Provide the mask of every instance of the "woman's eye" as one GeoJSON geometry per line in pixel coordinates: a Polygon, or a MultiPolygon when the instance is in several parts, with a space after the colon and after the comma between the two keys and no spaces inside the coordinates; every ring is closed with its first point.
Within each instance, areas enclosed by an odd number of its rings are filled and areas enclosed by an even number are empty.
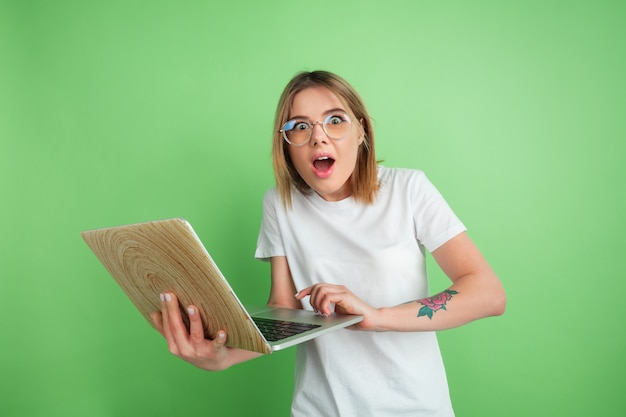
{"type": "Polygon", "coordinates": [[[343,117],[338,115],[334,115],[330,117],[328,121],[328,124],[339,124],[345,121],[343,117]]]}
{"type": "Polygon", "coordinates": [[[294,130],[304,130],[308,129],[308,124],[304,122],[298,122],[300,123],[296,123],[295,127],[294,125],[294,130]]]}

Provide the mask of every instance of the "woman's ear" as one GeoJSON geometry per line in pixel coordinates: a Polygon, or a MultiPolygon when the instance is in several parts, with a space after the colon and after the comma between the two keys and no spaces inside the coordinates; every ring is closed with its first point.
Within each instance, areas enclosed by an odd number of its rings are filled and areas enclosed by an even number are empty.
{"type": "Polygon", "coordinates": [[[363,120],[365,119],[361,118],[359,120],[359,127],[361,132],[359,138],[359,145],[361,145],[365,140],[365,136],[366,134],[363,122],[365,121],[363,120]]]}

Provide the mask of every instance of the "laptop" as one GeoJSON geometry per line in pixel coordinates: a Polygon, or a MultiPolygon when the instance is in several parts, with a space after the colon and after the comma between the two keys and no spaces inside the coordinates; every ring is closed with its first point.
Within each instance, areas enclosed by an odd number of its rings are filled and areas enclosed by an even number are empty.
{"type": "Polygon", "coordinates": [[[309,340],[332,331],[360,322],[363,316],[334,314],[325,317],[311,311],[275,308],[266,306],[244,307],[189,223],[181,218],[170,219],[85,231],[81,232],[83,239],[147,321],[154,327],[150,314],[161,309],[159,294],[166,292],[175,293],[180,302],[182,319],[189,328],[189,321],[185,306],[192,304],[197,306],[204,326],[205,337],[213,339],[221,328],[227,332],[227,346],[268,354],[309,340]]]}

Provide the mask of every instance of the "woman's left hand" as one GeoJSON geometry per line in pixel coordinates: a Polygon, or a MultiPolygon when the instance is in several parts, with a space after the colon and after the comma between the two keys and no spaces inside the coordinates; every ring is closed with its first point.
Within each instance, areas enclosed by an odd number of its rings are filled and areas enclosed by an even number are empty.
{"type": "Polygon", "coordinates": [[[376,330],[376,318],[379,310],[372,307],[356,296],[346,287],[342,285],[328,284],[323,284],[319,283],[299,291],[296,295],[296,299],[301,300],[307,296],[310,296],[310,303],[315,312],[327,316],[333,312],[330,304],[335,304],[335,312],[342,314],[352,314],[365,316],[363,321],[352,326],[353,329],[366,330],[376,330]]]}

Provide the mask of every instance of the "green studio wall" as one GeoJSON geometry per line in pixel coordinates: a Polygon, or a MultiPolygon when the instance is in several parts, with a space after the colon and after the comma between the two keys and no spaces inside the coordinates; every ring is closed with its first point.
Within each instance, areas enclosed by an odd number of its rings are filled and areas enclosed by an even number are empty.
{"type": "MultiPolygon", "coordinates": [[[[270,141],[274,108],[283,85],[298,70],[329,69],[345,76],[362,93],[375,120],[378,154],[386,165],[423,169],[447,198],[504,281],[509,301],[507,314],[439,334],[457,416],[622,416],[626,411],[621,395],[625,368],[623,241],[626,81],[626,5],[619,1],[442,1],[341,2],[85,1],[0,1],[0,325],[0,408],[3,416],[288,415],[295,350],[284,351],[219,373],[205,373],[171,356],[160,336],[142,319],[79,237],[83,229],[177,216],[189,218],[245,302],[265,302],[269,287],[269,267],[253,259],[264,191],[272,185],[270,141]]],[[[448,284],[431,263],[434,292],[448,284]]]]}

